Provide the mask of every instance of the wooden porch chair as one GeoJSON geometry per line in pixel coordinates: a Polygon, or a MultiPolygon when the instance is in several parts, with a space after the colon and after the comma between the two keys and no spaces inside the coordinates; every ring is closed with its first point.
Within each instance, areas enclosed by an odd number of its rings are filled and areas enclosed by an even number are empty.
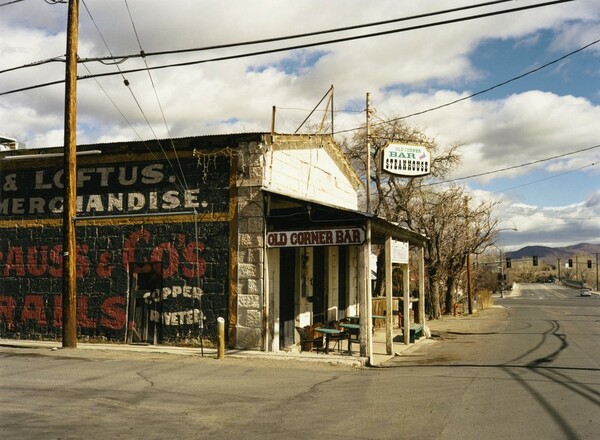
{"type": "Polygon", "coordinates": [[[322,323],[317,323],[317,324],[305,326],[306,327],[296,327],[297,332],[300,336],[301,347],[301,351],[313,351],[313,349],[317,351],[322,350],[324,345],[323,340],[323,335],[315,332],[314,328],[322,327],[322,323]]]}

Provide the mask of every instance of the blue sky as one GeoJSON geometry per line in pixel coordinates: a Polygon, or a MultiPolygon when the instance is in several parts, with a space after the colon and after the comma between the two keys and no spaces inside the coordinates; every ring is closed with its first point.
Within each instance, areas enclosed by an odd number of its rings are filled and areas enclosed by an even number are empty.
{"type": "MultiPolygon", "coordinates": [[[[341,141],[345,131],[364,124],[365,95],[369,91],[376,118],[383,119],[407,115],[453,101],[500,83],[600,39],[600,1],[576,0],[565,4],[366,39],[219,62],[153,71],[151,82],[146,72],[128,74],[129,89],[119,75],[78,82],[78,139],[80,143],[106,142],[164,137],[270,130],[271,107],[277,106],[276,131],[293,132],[333,84],[337,139],[341,141]]],[[[408,123],[436,141],[441,148],[459,144],[464,160],[449,178],[473,175],[556,156],[563,158],[459,182],[475,196],[475,202],[497,201],[495,215],[506,225],[517,224],[519,232],[501,235],[500,244],[509,250],[531,244],[557,246],[600,241],[600,166],[600,148],[576,154],[568,154],[600,143],[600,43],[544,70],[463,102],[407,119],[408,123]]],[[[130,16],[124,1],[84,0],[80,7],[79,56],[89,57],[201,47],[291,35],[405,17],[470,5],[466,0],[421,0],[416,2],[345,0],[301,0],[283,3],[276,0],[231,0],[226,8],[209,0],[127,0],[130,16]]],[[[25,0],[0,7],[0,70],[59,56],[65,52],[66,4],[50,4],[37,0],[25,0]]],[[[0,135],[16,138],[32,148],[62,144],[63,89],[60,85],[0,96],[0,135]]],[[[183,62],[354,35],[364,31],[349,32],[249,47],[146,58],[150,65],[183,62]]],[[[62,78],[65,69],[60,62],[0,74],[0,92],[62,78]]],[[[520,0],[458,13],[368,29],[372,32],[422,24],[427,22],[542,3],[542,0],[520,0]]],[[[91,73],[115,72],[117,67],[87,63],[91,73]]],[[[122,69],[144,67],[140,60],[128,59],[118,66],[122,69]]],[[[81,75],[90,73],[80,65],[81,75]]]]}
{"type": "MultiPolygon", "coordinates": [[[[482,73],[482,78],[466,86],[474,91],[484,90],[492,85],[498,84],[565,56],[569,51],[552,48],[557,34],[551,30],[543,30],[527,38],[521,39],[493,39],[482,41],[471,58],[474,67],[482,73]]],[[[587,49],[530,75],[473,98],[477,101],[500,100],[514,94],[518,94],[531,90],[538,90],[560,95],[570,95],[584,98],[597,106],[600,102],[599,84],[600,68],[600,59],[597,50],[587,49]]],[[[599,165],[590,166],[590,172],[573,172],[557,173],[533,168],[518,179],[503,177],[504,173],[500,173],[487,184],[470,183],[473,188],[496,192],[517,194],[523,202],[548,206],[561,206],[572,202],[574,192],[585,198],[598,188],[600,180],[598,176],[599,165]]],[[[575,151],[586,146],[574,144],[564,146],[575,151]]],[[[589,159],[588,165],[595,163],[589,159]]],[[[536,157],[531,160],[541,159],[543,157],[536,157]]]]}

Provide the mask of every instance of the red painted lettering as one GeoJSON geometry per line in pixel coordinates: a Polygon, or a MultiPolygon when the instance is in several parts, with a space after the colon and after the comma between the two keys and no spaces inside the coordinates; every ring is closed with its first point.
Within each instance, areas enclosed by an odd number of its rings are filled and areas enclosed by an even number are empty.
{"type": "Polygon", "coordinates": [[[110,264],[112,255],[108,252],[103,252],[100,256],[99,261],[100,259],[97,269],[97,275],[102,278],[107,278],[111,277],[114,269],[114,265],[110,264]]]}
{"type": "Polygon", "coordinates": [[[16,304],[16,302],[13,297],[3,296],[0,299],[0,322],[4,323],[8,330],[12,330],[14,327],[14,319],[16,304]]]}
{"type": "Polygon", "coordinates": [[[49,265],[48,269],[48,273],[53,277],[59,278],[62,277],[62,266],[63,262],[62,249],[62,245],[55,245],[51,250],[49,254],[50,260],[53,264],[49,265]]]}
{"type": "Polygon", "coordinates": [[[166,258],[168,258],[168,264],[162,266],[165,268],[162,270],[162,274],[163,278],[169,278],[173,276],[177,271],[179,263],[179,256],[177,251],[174,246],[170,243],[162,243],[153,250],[151,257],[153,262],[161,262],[163,258],[163,254],[166,254],[166,258]]]}
{"type": "Polygon", "coordinates": [[[58,328],[62,327],[62,296],[60,295],[55,295],[54,298],[54,303],[53,322],[53,326],[58,328]]]}
{"type": "Polygon", "coordinates": [[[9,248],[8,253],[6,259],[6,263],[4,273],[4,277],[9,277],[13,271],[15,276],[25,276],[25,267],[24,262],[23,251],[22,247],[14,246],[9,248]]]}
{"type": "Polygon", "coordinates": [[[124,267],[129,267],[130,264],[135,262],[138,263],[147,262],[147,258],[136,257],[136,247],[138,242],[143,239],[147,244],[150,238],[150,234],[148,230],[142,229],[131,234],[124,244],[123,249],[123,261],[124,267]]]}
{"type": "Polygon", "coordinates": [[[44,275],[48,267],[48,253],[47,246],[42,246],[40,251],[34,246],[29,246],[27,254],[27,268],[29,273],[34,276],[40,276],[44,275]]]}
{"type": "Polygon", "coordinates": [[[45,325],[47,324],[45,308],[43,295],[26,295],[24,301],[23,308],[21,314],[21,322],[24,322],[32,320],[36,321],[36,325],[45,325]]]}
{"type": "Polygon", "coordinates": [[[183,251],[183,258],[190,266],[184,265],[182,268],[182,272],[185,277],[192,278],[204,276],[206,269],[206,261],[198,255],[204,251],[205,247],[203,243],[197,242],[190,242],[183,251]]]}
{"type": "Polygon", "coordinates": [[[101,306],[102,313],[105,315],[100,320],[100,325],[109,329],[115,330],[119,330],[124,328],[126,322],[125,305],[125,298],[116,296],[115,297],[111,297],[104,300],[101,306]]]}
{"type": "Polygon", "coordinates": [[[96,320],[88,316],[87,311],[88,313],[88,306],[89,296],[79,296],[77,299],[77,326],[84,328],[96,328],[96,320]]]}
{"type": "Polygon", "coordinates": [[[76,275],[78,278],[82,278],[85,276],[89,275],[90,269],[90,263],[87,254],[89,250],[89,246],[84,244],[82,245],[77,245],[76,250],[76,275]]]}

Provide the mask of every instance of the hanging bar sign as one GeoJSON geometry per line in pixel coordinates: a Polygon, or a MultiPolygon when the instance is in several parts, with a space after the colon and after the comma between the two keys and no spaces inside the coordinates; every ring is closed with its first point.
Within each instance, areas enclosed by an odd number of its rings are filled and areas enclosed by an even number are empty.
{"type": "Polygon", "coordinates": [[[384,171],[393,174],[406,177],[413,177],[422,176],[430,174],[430,153],[422,146],[406,144],[390,143],[383,149],[382,162],[382,167],[384,171]]]}

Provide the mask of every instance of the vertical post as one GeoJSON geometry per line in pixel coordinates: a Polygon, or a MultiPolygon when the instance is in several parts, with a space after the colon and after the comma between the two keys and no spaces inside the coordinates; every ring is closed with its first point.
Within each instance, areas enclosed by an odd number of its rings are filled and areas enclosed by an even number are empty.
{"type": "Polygon", "coordinates": [[[359,332],[360,354],[363,357],[367,355],[367,334],[369,329],[367,323],[368,323],[367,312],[367,286],[370,281],[370,277],[369,260],[367,252],[367,242],[360,248],[359,257],[358,283],[359,321],[360,328],[359,332]]]}
{"type": "Polygon", "coordinates": [[[366,96],[366,212],[370,214],[371,212],[371,203],[370,184],[371,164],[371,160],[370,153],[371,155],[370,140],[371,136],[370,125],[370,93],[367,93],[366,96]]]}
{"type": "Polygon", "coordinates": [[[271,136],[274,136],[275,132],[275,124],[276,110],[276,106],[273,106],[272,108],[272,112],[271,131],[271,136]]]}
{"type": "Polygon", "coordinates": [[[470,251],[467,255],[467,280],[468,300],[469,304],[468,305],[469,314],[473,314],[472,293],[472,279],[471,260],[471,256],[470,251]]]}
{"type": "Polygon", "coordinates": [[[262,308],[262,315],[263,328],[262,326],[263,338],[262,346],[263,351],[269,351],[269,310],[269,294],[271,288],[269,284],[269,254],[267,251],[267,218],[265,214],[263,217],[263,246],[262,250],[263,256],[263,272],[262,308]]]}
{"type": "Polygon", "coordinates": [[[372,308],[371,268],[370,263],[372,234],[371,229],[371,221],[367,220],[366,241],[366,261],[367,273],[366,282],[367,280],[366,289],[366,293],[367,299],[366,303],[367,309],[366,323],[367,331],[367,354],[369,365],[374,366],[373,355],[373,331],[372,308]]]}
{"type": "Polygon", "coordinates": [[[225,319],[221,317],[219,317],[218,319],[217,317],[218,331],[218,344],[217,359],[222,359],[224,358],[225,348],[225,319]]]}
{"type": "Polygon", "coordinates": [[[599,290],[598,285],[598,252],[596,252],[596,290],[599,290]]]}
{"type": "Polygon", "coordinates": [[[469,214],[468,203],[468,196],[465,196],[464,200],[465,220],[465,226],[468,246],[466,258],[467,272],[467,291],[468,309],[468,313],[471,314],[473,313],[472,295],[471,270],[471,266],[470,249],[471,245],[470,240],[470,227],[468,221],[469,214]]]}
{"type": "Polygon", "coordinates": [[[331,85],[331,107],[330,111],[331,117],[331,135],[333,139],[334,133],[334,107],[333,109],[334,103],[334,87],[335,86],[331,85]]]}
{"type": "Polygon", "coordinates": [[[386,310],[385,322],[386,328],[386,354],[391,355],[393,354],[393,306],[392,283],[392,274],[393,270],[392,263],[392,240],[391,236],[386,236],[385,247],[385,280],[386,310]]]}
{"type": "Polygon", "coordinates": [[[74,219],[76,211],[76,106],[78,26],[78,18],[79,0],[69,0],[68,11],[68,23],[66,49],[64,144],[64,197],[63,220],[63,236],[62,317],[62,348],[77,348],[76,301],[76,248],[74,219]]]}
{"type": "Polygon", "coordinates": [[[410,295],[409,264],[402,264],[403,276],[403,337],[404,335],[403,341],[406,346],[410,343],[410,295]]]}
{"type": "MultiPolygon", "coordinates": [[[[500,283],[500,288],[501,298],[504,298],[504,289],[505,285],[504,280],[504,264],[503,259],[502,250],[498,248],[499,252],[500,272],[501,276],[500,283]]],[[[508,266],[507,268],[507,274],[508,272],[508,266]]],[[[508,274],[507,277],[508,279],[508,274]]]]}
{"type": "Polygon", "coordinates": [[[419,324],[425,325],[426,320],[425,317],[425,275],[424,252],[424,247],[421,247],[419,251],[419,265],[418,263],[419,277],[419,324]]]}
{"type": "Polygon", "coordinates": [[[561,264],[560,261],[562,260],[558,259],[557,262],[557,269],[558,273],[557,274],[559,282],[560,282],[561,278],[560,265],[561,264]]]}

